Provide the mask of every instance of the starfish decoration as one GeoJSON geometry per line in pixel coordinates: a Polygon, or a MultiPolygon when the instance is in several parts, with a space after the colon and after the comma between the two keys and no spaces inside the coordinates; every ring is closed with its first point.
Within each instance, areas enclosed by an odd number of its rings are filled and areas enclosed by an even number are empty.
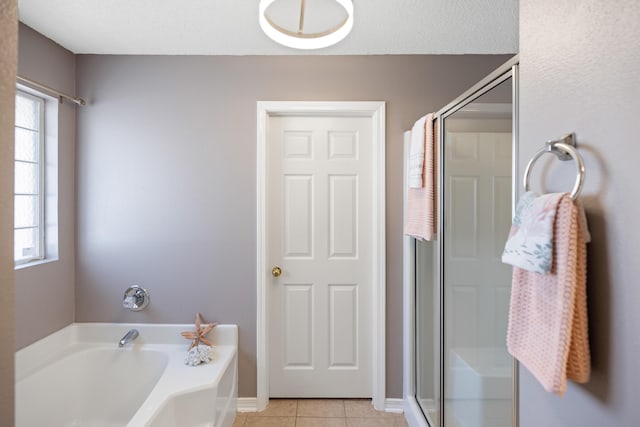
{"type": "Polygon", "coordinates": [[[198,312],[196,315],[195,323],[196,331],[194,332],[189,331],[181,332],[182,336],[187,339],[193,340],[189,348],[190,351],[194,347],[195,347],[201,343],[212,347],[212,343],[204,337],[209,332],[218,324],[217,323],[211,324],[207,324],[201,327],[201,314],[198,312]]]}

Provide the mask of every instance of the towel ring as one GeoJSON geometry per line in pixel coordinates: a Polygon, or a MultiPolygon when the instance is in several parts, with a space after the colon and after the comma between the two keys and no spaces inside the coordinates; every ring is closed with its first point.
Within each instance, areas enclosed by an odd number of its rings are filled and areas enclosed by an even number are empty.
{"type": "Polygon", "coordinates": [[[583,159],[575,147],[575,134],[569,134],[561,139],[554,141],[548,141],[545,145],[545,147],[536,153],[529,162],[526,167],[524,175],[524,185],[525,191],[529,191],[529,177],[532,167],[536,160],[546,153],[553,153],[561,160],[574,160],[576,168],[576,180],[570,194],[571,200],[576,200],[581,192],[584,180],[585,169],[583,159]]]}

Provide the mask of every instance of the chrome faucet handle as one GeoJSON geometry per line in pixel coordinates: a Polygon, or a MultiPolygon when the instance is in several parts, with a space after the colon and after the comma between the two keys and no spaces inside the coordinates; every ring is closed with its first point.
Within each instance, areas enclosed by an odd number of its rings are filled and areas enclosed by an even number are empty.
{"type": "Polygon", "coordinates": [[[145,308],[149,304],[150,298],[149,294],[147,290],[137,285],[133,285],[127,289],[124,294],[123,307],[133,311],[139,311],[145,308]]]}

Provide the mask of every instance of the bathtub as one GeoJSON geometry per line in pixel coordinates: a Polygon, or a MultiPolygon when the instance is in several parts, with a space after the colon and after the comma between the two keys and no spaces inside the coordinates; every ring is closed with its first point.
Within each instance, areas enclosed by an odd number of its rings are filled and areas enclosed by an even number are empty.
{"type": "Polygon", "coordinates": [[[21,350],[16,353],[16,427],[60,426],[123,427],[227,427],[232,426],[237,407],[237,325],[218,325],[209,335],[214,345],[214,356],[212,362],[194,367],[186,366],[184,360],[189,342],[180,336],[181,331],[194,330],[194,325],[176,325],[75,323],[21,350]],[[129,330],[135,328],[140,332],[139,337],[123,348],[118,348],[118,341],[129,330]]]}

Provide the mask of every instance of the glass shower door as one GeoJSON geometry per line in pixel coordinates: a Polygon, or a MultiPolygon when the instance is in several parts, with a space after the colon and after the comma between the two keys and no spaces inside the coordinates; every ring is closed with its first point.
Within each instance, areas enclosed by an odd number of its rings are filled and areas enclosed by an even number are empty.
{"type": "Polygon", "coordinates": [[[443,173],[442,177],[443,205],[443,286],[444,334],[443,347],[444,407],[443,418],[445,426],[484,427],[508,427],[512,425],[512,362],[505,345],[510,293],[511,269],[500,260],[511,222],[512,202],[512,82],[509,78],[443,119],[443,173]]]}
{"type": "Polygon", "coordinates": [[[440,322],[439,271],[439,257],[438,242],[415,241],[415,305],[416,327],[415,331],[416,359],[415,369],[416,375],[416,400],[424,416],[432,427],[438,426],[440,422],[440,345],[440,322]]]}

